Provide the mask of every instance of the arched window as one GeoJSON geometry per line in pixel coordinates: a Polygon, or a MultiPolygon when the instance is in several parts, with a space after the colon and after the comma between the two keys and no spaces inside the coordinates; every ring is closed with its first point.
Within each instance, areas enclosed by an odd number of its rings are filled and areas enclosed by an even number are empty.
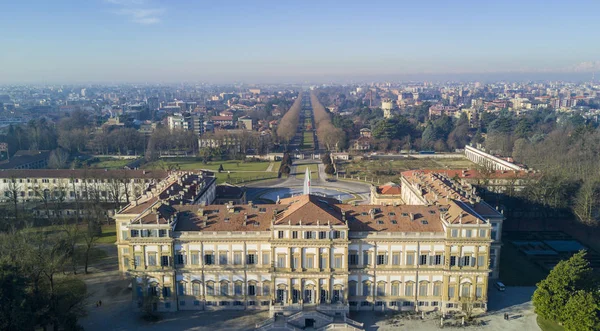
{"type": "Polygon", "coordinates": [[[427,296],[428,294],[429,282],[425,281],[423,281],[419,283],[419,296],[427,296]]]}
{"type": "Polygon", "coordinates": [[[435,281],[433,285],[433,296],[441,296],[441,292],[442,282],[438,281],[435,281]]]}
{"type": "Polygon", "coordinates": [[[224,280],[220,282],[220,295],[223,296],[228,296],[229,294],[229,285],[228,281],[224,280]]]}
{"type": "Polygon", "coordinates": [[[372,294],[372,283],[369,281],[365,281],[363,282],[363,286],[362,295],[365,296],[371,296],[372,294]]]}
{"type": "Polygon", "coordinates": [[[160,292],[160,290],[159,286],[157,282],[153,282],[148,285],[148,294],[151,296],[158,296],[160,292]]]}
{"type": "Polygon", "coordinates": [[[357,282],[355,281],[349,281],[348,284],[348,291],[349,296],[356,296],[357,294],[357,282]]]}
{"type": "Polygon", "coordinates": [[[379,281],[377,284],[377,296],[385,296],[386,294],[385,287],[386,283],[383,281],[379,281]]]}
{"type": "Polygon", "coordinates": [[[461,286],[461,297],[465,297],[466,298],[470,297],[471,293],[471,288],[472,284],[467,282],[468,283],[463,283],[461,286]]]}
{"type": "Polygon", "coordinates": [[[240,281],[236,281],[234,284],[234,295],[238,296],[243,295],[243,283],[240,281]]]}
{"type": "Polygon", "coordinates": [[[255,281],[251,281],[248,283],[247,294],[249,296],[256,296],[257,294],[257,284],[255,281]]]}
{"type": "Polygon", "coordinates": [[[414,282],[410,281],[405,283],[405,296],[413,296],[414,294],[414,282]]]}
{"type": "Polygon", "coordinates": [[[391,295],[394,296],[399,296],[400,294],[400,283],[399,281],[395,281],[391,283],[391,295]]]}
{"type": "Polygon", "coordinates": [[[186,287],[186,283],[182,281],[181,281],[177,283],[177,293],[182,296],[187,294],[186,287]]]}
{"type": "Polygon", "coordinates": [[[263,281],[262,288],[262,295],[265,296],[269,296],[271,292],[271,283],[268,281],[263,281]]]}
{"type": "Polygon", "coordinates": [[[192,295],[197,297],[201,295],[200,290],[201,286],[200,282],[196,281],[195,281],[193,282],[192,283],[192,295]]]}
{"type": "Polygon", "coordinates": [[[206,294],[210,296],[214,296],[215,294],[215,282],[213,281],[208,281],[206,284],[206,294]]]}

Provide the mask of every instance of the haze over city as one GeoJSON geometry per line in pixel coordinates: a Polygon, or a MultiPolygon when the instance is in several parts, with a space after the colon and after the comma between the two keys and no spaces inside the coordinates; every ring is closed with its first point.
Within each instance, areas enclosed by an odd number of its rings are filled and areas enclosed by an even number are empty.
{"type": "Polygon", "coordinates": [[[596,16],[600,8],[599,1],[503,1],[494,3],[478,1],[301,1],[215,1],[112,0],[67,1],[4,1],[0,6],[4,17],[0,22],[0,43],[4,46],[0,56],[0,83],[48,82],[169,82],[192,81],[215,82],[319,82],[397,79],[404,80],[547,79],[589,80],[592,72],[600,68],[600,45],[596,42],[600,24],[596,16]]]}

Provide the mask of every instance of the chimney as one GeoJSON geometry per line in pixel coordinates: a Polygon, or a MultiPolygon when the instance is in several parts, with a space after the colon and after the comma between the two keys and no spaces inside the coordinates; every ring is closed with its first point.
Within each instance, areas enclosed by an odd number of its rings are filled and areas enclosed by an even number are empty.
{"type": "Polygon", "coordinates": [[[202,227],[205,228],[207,227],[207,222],[205,219],[202,223],[202,227]]]}
{"type": "Polygon", "coordinates": [[[247,226],[248,218],[247,214],[245,214],[244,217],[243,226],[247,226]]]}
{"type": "Polygon", "coordinates": [[[415,218],[413,213],[411,213],[413,212],[409,213],[409,217],[411,221],[414,221],[415,218]]]}

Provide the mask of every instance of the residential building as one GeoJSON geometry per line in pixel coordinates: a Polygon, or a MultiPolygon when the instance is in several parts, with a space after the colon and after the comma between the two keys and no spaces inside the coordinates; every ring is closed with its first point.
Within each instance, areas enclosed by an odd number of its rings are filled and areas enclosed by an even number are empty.
{"type": "Polygon", "coordinates": [[[395,205],[404,204],[401,195],[401,185],[391,182],[387,183],[379,186],[371,185],[370,203],[373,205],[395,205]]]}

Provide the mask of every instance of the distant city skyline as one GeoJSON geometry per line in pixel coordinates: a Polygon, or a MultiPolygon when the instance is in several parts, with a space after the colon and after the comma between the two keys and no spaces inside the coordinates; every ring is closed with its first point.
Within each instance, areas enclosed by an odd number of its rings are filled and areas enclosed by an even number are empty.
{"type": "Polygon", "coordinates": [[[366,2],[346,1],[339,3],[308,1],[293,3],[278,1],[238,1],[199,3],[194,1],[136,0],[43,1],[32,1],[0,3],[0,9],[4,14],[1,21],[0,83],[177,82],[185,81],[222,83],[229,82],[340,82],[379,80],[477,80],[496,79],[533,80],[544,79],[591,80],[593,72],[600,71],[600,45],[595,42],[600,23],[595,16],[600,8],[599,1],[496,1],[492,3],[470,0],[452,2],[444,1],[378,1],[366,2]]]}

